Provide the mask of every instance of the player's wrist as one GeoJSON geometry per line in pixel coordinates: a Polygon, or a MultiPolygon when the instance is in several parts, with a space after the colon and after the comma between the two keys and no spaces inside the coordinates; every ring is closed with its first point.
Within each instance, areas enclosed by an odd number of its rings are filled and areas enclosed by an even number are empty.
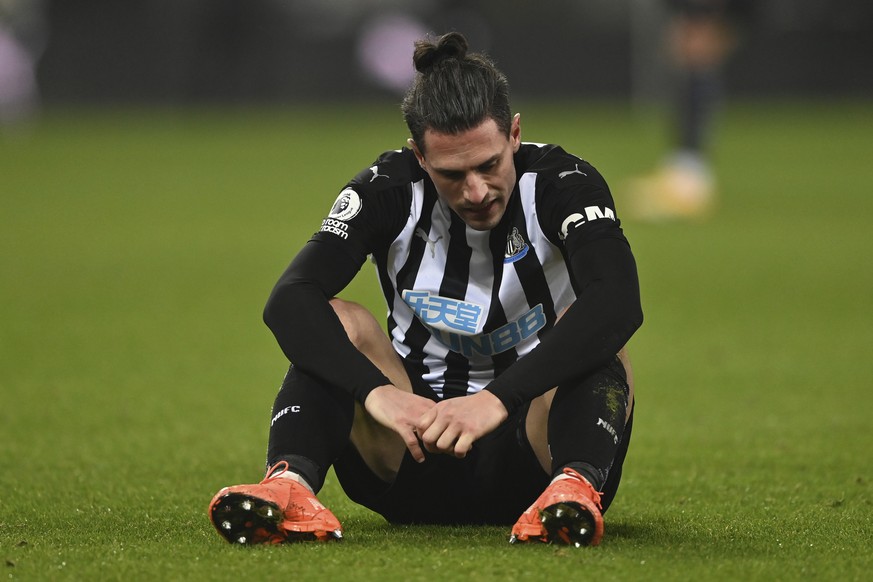
{"type": "Polygon", "coordinates": [[[382,398],[390,397],[391,391],[397,388],[391,384],[384,384],[370,388],[361,402],[364,406],[366,408],[368,404],[372,405],[376,401],[382,398]]]}
{"type": "Polygon", "coordinates": [[[497,395],[490,391],[486,390],[483,390],[478,393],[480,398],[487,402],[489,407],[494,410],[495,415],[501,416],[503,421],[509,416],[509,412],[502,400],[497,395]]]}

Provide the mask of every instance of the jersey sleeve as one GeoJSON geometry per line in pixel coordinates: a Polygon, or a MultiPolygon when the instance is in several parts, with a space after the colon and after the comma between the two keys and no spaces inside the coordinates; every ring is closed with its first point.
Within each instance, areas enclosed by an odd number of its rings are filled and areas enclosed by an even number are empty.
{"type": "Polygon", "coordinates": [[[542,230],[552,243],[560,247],[566,247],[568,239],[573,239],[578,244],[601,238],[615,238],[626,240],[621,228],[615,203],[608,186],[601,174],[590,164],[572,156],[566,155],[552,172],[543,172],[541,176],[544,183],[538,190],[536,200],[538,216],[542,230]],[[558,171],[568,167],[573,169],[558,171]]]}
{"type": "Polygon", "coordinates": [[[410,165],[411,152],[404,150],[384,154],[369,167],[361,172],[341,190],[317,232],[313,236],[312,240],[327,242],[341,248],[354,259],[363,261],[366,256],[390,244],[403,225],[408,216],[411,197],[409,186],[411,180],[410,165]]]}
{"type": "Polygon", "coordinates": [[[571,253],[570,260],[574,267],[573,276],[580,288],[577,299],[551,330],[542,337],[540,344],[524,357],[519,359],[486,388],[498,397],[511,414],[522,405],[552,388],[585,376],[608,362],[627,342],[642,323],[643,319],[635,261],[626,242],[613,238],[601,238],[581,245],[571,253]]]}
{"type": "Polygon", "coordinates": [[[339,319],[329,303],[334,294],[346,286],[359,271],[362,261],[355,260],[339,245],[311,239],[301,250],[275,285],[264,309],[264,321],[273,333],[284,354],[295,366],[319,380],[345,389],[362,403],[373,388],[390,383],[387,379],[350,341],[339,319]]]}
{"type": "Polygon", "coordinates": [[[642,323],[643,318],[635,260],[616,216],[615,206],[606,183],[593,167],[577,159],[570,159],[564,170],[553,172],[538,192],[537,212],[541,228],[552,243],[561,248],[577,294],[576,300],[551,330],[544,334],[539,345],[524,357],[519,359],[486,388],[498,397],[510,413],[525,403],[553,388],[589,374],[609,361],[627,342],[642,323]]]}
{"type": "Polygon", "coordinates": [[[382,162],[384,155],[370,168],[362,172],[342,189],[319,230],[301,250],[282,275],[272,291],[264,310],[264,321],[273,333],[283,352],[295,366],[321,381],[346,389],[362,404],[372,389],[391,382],[351,342],[329,301],[349,284],[359,271],[369,254],[380,252],[397,235],[409,212],[409,201],[399,167],[395,162],[397,179],[374,185],[380,164],[384,174],[388,175],[389,162],[382,162]]]}

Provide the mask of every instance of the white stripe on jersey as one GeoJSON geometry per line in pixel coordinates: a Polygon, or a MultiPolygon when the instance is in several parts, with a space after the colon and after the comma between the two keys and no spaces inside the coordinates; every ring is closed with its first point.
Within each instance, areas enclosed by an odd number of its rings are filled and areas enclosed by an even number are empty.
{"type": "Polygon", "coordinates": [[[528,173],[523,175],[519,181],[519,189],[522,198],[528,232],[532,245],[536,251],[540,265],[544,268],[546,279],[551,282],[549,288],[555,308],[555,312],[559,315],[572,304],[576,297],[572,287],[569,270],[563,260],[554,260],[556,252],[560,258],[560,250],[553,246],[542,231],[536,215],[535,192],[536,174],[528,173]]]}
{"type": "MultiPolygon", "coordinates": [[[[561,252],[546,237],[538,224],[535,201],[537,174],[527,173],[519,181],[519,193],[523,212],[513,218],[520,234],[524,232],[549,283],[547,295],[529,304],[517,262],[492,255],[490,244],[491,231],[477,231],[465,226],[466,241],[471,251],[468,281],[455,281],[454,289],[465,289],[462,299],[440,297],[449,249],[452,211],[440,200],[435,203],[428,220],[424,217],[426,198],[423,181],[412,184],[412,199],[409,217],[389,249],[386,271],[394,292],[390,315],[396,325],[391,331],[394,348],[403,358],[415,353],[423,354],[423,363],[429,370],[422,376],[441,398],[450,366],[446,359],[466,361],[470,369],[454,369],[452,375],[455,379],[466,376],[466,393],[475,393],[487,386],[495,377],[495,356],[513,349],[518,357],[528,353],[539,343],[537,332],[546,324],[543,303],[552,303],[557,314],[571,304],[575,297],[561,252]],[[411,259],[413,247],[422,248],[416,237],[425,243],[411,289],[399,288],[398,276],[411,259]],[[491,300],[497,295],[505,319],[491,321],[491,333],[483,333],[483,328],[491,313],[491,300]],[[494,265],[502,267],[501,277],[495,278],[494,265]],[[501,286],[495,294],[494,285],[498,278],[501,286]],[[415,297],[404,300],[403,293],[411,293],[415,297]],[[426,233],[418,224],[430,224],[426,233]],[[421,325],[428,331],[424,336],[421,325]]],[[[532,294],[537,286],[528,281],[526,290],[532,294]]]]}

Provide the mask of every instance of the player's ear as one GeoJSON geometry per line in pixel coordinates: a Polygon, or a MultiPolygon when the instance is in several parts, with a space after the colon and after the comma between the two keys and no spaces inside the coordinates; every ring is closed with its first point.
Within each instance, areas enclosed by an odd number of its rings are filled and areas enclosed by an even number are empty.
{"type": "Polygon", "coordinates": [[[512,146],[513,152],[516,153],[520,147],[521,141],[520,134],[521,136],[520,119],[520,113],[516,113],[512,119],[510,130],[510,139],[512,146]]]}
{"type": "Polygon", "coordinates": [[[412,138],[408,138],[407,143],[410,148],[414,153],[417,159],[420,166],[424,169],[425,160],[423,154],[415,142],[412,138]]]}

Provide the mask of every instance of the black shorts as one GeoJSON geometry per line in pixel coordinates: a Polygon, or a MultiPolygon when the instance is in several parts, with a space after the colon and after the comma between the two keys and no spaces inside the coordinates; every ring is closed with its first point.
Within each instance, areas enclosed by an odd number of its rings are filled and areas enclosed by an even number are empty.
{"type": "MultiPolygon", "coordinates": [[[[549,484],[551,477],[540,465],[526,436],[525,421],[529,405],[524,405],[493,432],[478,440],[465,458],[459,459],[449,455],[426,453],[426,462],[418,463],[406,452],[394,484],[386,484],[369,469],[351,444],[334,464],[335,471],[342,487],[351,500],[380,514],[390,522],[399,524],[418,523],[451,525],[470,524],[512,525],[549,484]]],[[[632,431],[632,415],[605,484],[601,502],[605,513],[616,492],[632,431]]],[[[438,397],[428,385],[416,375],[410,375],[415,393],[437,401],[438,397]]]]}

